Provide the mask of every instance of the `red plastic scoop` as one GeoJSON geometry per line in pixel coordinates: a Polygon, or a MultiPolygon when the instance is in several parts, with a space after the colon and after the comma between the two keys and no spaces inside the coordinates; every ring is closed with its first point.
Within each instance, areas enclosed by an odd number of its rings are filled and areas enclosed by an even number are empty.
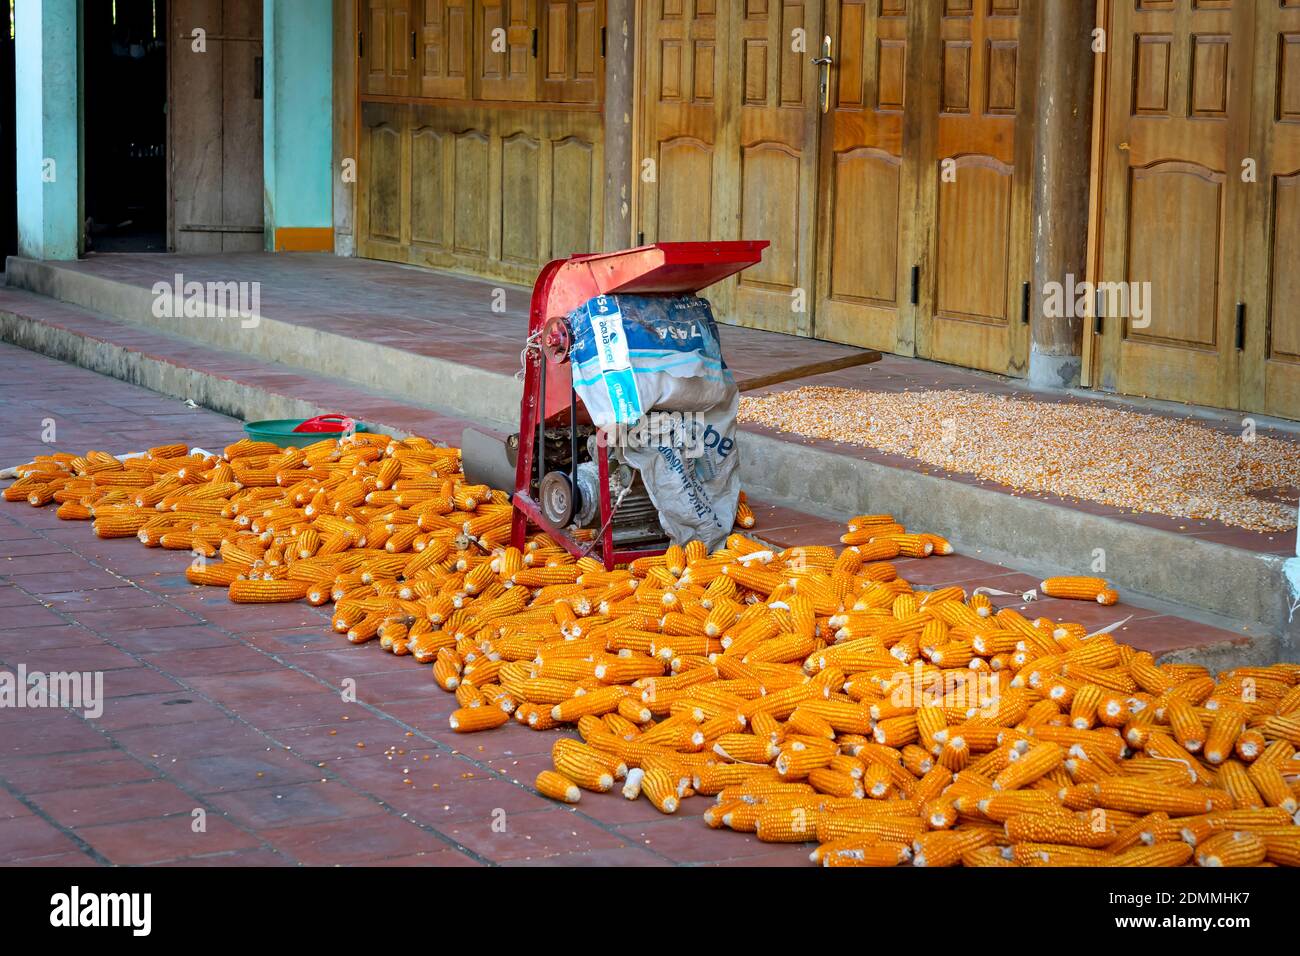
{"type": "Polygon", "coordinates": [[[331,413],[318,416],[304,421],[293,429],[293,433],[321,433],[334,434],[355,430],[355,421],[350,417],[337,413],[331,413]]]}

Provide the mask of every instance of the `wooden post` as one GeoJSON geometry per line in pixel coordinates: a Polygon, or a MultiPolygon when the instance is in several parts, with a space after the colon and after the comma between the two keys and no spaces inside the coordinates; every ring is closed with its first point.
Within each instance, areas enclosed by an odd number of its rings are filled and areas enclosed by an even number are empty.
{"type": "Polygon", "coordinates": [[[1075,284],[1084,282],[1087,256],[1088,203],[1094,60],[1092,31],[1095,25],[1095,4],[1074,0],[1043,0],[1041,48],[1038,56],[1033,189],[1034,222],[1030,352],[1028,376],[1030,384],[1059,387],[1076,387],[1080,382],[1083,316],[1069,317],[1069,309],[1051,310],[1062,314],[1048,314],[1047,283],[1061,283],[1064,293],[1055,300],[1073,302],[1070,276],[1075,284]]]}
{"type": "Polygon", "coordinates": [[[357,153],[356,146],[357,124],[357,32],[356,3],[352,0],[334,0],[333,63],[333,121],[332,154],[333,241],[335,255],[355,256],[355,237],[354,233],[357,153]],[[348,163],[348,176],[344,175],[345,163],[348,163]]]}
{"type": "Polygon", "coordinates": [[[631,230],[631,215],[634,169],[633,152],[634,68],[636,48],[635,25],[636,0],[607,0],[605,75],[603,114],[604,138],[604,184],[603,243],[605,250],[611,251],[634,246],[631,230]]]}

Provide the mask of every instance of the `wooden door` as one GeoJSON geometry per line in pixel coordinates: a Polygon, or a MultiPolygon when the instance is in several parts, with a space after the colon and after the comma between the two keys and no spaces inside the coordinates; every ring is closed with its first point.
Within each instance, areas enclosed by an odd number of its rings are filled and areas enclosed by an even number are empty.
{"type": "Polygon", "coordinates": [[[462,99],[469,97],[470,32],[473,18],[469,0],[415,0],[416,29],[419,39],[417,54],[417,95],[424,97],[462,99]]]}
{"type": "Polygon", "coordinates": [[[815,74],[808,57],[820,38],[821,4],[790,0],[648,0],[642,10],[643,165],[640,170],[640,227],[644,240],[766,239],[771,242],[761,263],[710,290],[710,298],[721,315],[734,324],[811,335],[814,281],[817,114],[815,74]]]}
{"type": "Polygon", "coordinates": [[[538,42],[536,27],[537,0],[477,0],[474,4],[476,21],[476,41],[479,46],[477,86],[477,98],[487,100],[533,101],[537,99],[537,64],[538,42]]]}
{"type": "Polygon", "coordinates": [[[186,253],[212,253],[262,250],[265,246],[263,217],[262,90],[262,4],[257,0],[176,0],[168,7],[172,36],[188,37],[195,23],[207,28],[206,50],[199,53],[188,39],[174,44],[169,60],[168,103],[168,134],[169,250],[186,253]]]}
{"type": "Polygon", "coordinates": [[[594,103],[602,100],[603,82],[602,36],[605,4],[596,0],[542,0],[540,47],[541,99],[550,102],[579,103],[594,103]]]}
{"type": "Polygon", "coordinates": [[[643,6],[641,88],[644,105],[644,149],[636,173],[640,190],[639,227],[645,242],[705,240],[718,237],[723,229],[716,206],[715,177],[717,134],[720,124],[719,77],[726,65],[719,57],[719,23],[715,0],[646,0],[643,6]]]}
{"type": "Polygon", "coordinates": [[[374,95],[409,95],[414,91],[415,65],[419,42],[411,17],[410,0],[361,0],[362,8],[359,75],[362,94],[374,95]]]}
{"type": "Polygon", "coordinates": [[[1032,0],[946,0],[921,5],[920,16],[938,17],[937,40],[932,49],[917,52],[934,65],[933,81],[937,96],[933,150],[925,159],[929,184],[921,196],[918,215],[933,222],[932,240],[920,269],[921,295],[916,321],[917,353],[926,358],[1023,377],[1027,366],[1028,316],[1024,291],[1031,274],[1032,140],[1037,4],[1032,0]]]}
{"type": "Polygon", "coordinates": [[[719,185],[725,192],[724,208],[735,213],[724,220],[723,238],[770,241],[760,263],[738,274],[732,320],[744,326],[811,335],[815,287],[815,215],[819,108],[815,68],[809,62],[821,39],[821,4],[796,0],[734,0],[733,12],[737,14],[729,46],[728,101],[724,114],[725,175],[719,185]],[[801,33],[807,39],[800,45],[794,41],[801,33]]]}
{"type": "MultiPolygon", "coordinates": [[[[1115,283],[1150,283],[1125,289],[1149,290],[1147,316],[1104,315],[1101,320],[1101,386],[1123,392],[1191,403],[1236,407],[1239,397],[1235,327],[1238,269],[1241,264],[1240,166],[1251,85],[1231,78],[1249,75],[1233,62],[1253,46],[1240,24],[1250,17],[1254,1],[1140,0],[1111,6],[1108,91],[1102,157],[1102,227],[1099,281],[1115,283]]],[[[1105,311],[1115,311],[1119,295],[1105,295],[1105,311]]]]}
{"type": "Polygon", "coordinates": [[[828,0],[825,33],[831,37],[834,62],[829,110],[822,120],[819,167],[817,292],[815,328],[817,337],[887,351],[911,352],[910,276],[914,253],[913,203],[918,163],[904,152],[904,122],[908,43],[907,0],[828,0]]]}
{"type": "MultiPolygon", "coordinates": [[[[412,196],[410,172],[411,166],[410,107],[401,104],[369,103],[362,111],[359,127],[359,187],[357,199],[358,253],[364,257],[403,261],[412,241],[410,212],[412,196]]],[[[428,193],[430,204],[437,202],[444,194],[440,183],[432,188],[423,185],[416,197],[428,193]]],[[[426,217],[441,223],[441,214],[426,217]]]]}
{"type": "Polygon", "coordinates": [[[1255,4],[1256,30],[1250,156],[1257,158],[1256,182],[1242,188],[1247,198],[1246,313],[1242,340],[1242,406],[1249,409],[1300,420],[1300,272],[1296,268],[1300,239],[1300,0],[1255,4]]]}

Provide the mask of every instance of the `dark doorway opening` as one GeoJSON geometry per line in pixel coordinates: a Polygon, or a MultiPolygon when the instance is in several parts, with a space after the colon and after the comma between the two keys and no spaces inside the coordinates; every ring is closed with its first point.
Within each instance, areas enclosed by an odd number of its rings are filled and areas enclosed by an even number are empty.
{"type": "Polygon", "coordinates": [[[87,252],[167,252],[166,224],[167,190],[167,69],[165,0],[88,0],[84,5],[84,168],[86,225],[85,246],[87,252]]]}

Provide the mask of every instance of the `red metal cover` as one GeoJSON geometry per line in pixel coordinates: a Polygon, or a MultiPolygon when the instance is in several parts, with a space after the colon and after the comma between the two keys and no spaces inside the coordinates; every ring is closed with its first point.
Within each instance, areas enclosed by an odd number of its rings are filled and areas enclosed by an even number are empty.
{"type": "Polygon", "coordinates": [[[601,294],[633,293],[678,294],[694,293],[759,262],[769,241],[722,241],[718,242],[668,242],[608,253],[572,257],[588,267],[601,294]]]}

